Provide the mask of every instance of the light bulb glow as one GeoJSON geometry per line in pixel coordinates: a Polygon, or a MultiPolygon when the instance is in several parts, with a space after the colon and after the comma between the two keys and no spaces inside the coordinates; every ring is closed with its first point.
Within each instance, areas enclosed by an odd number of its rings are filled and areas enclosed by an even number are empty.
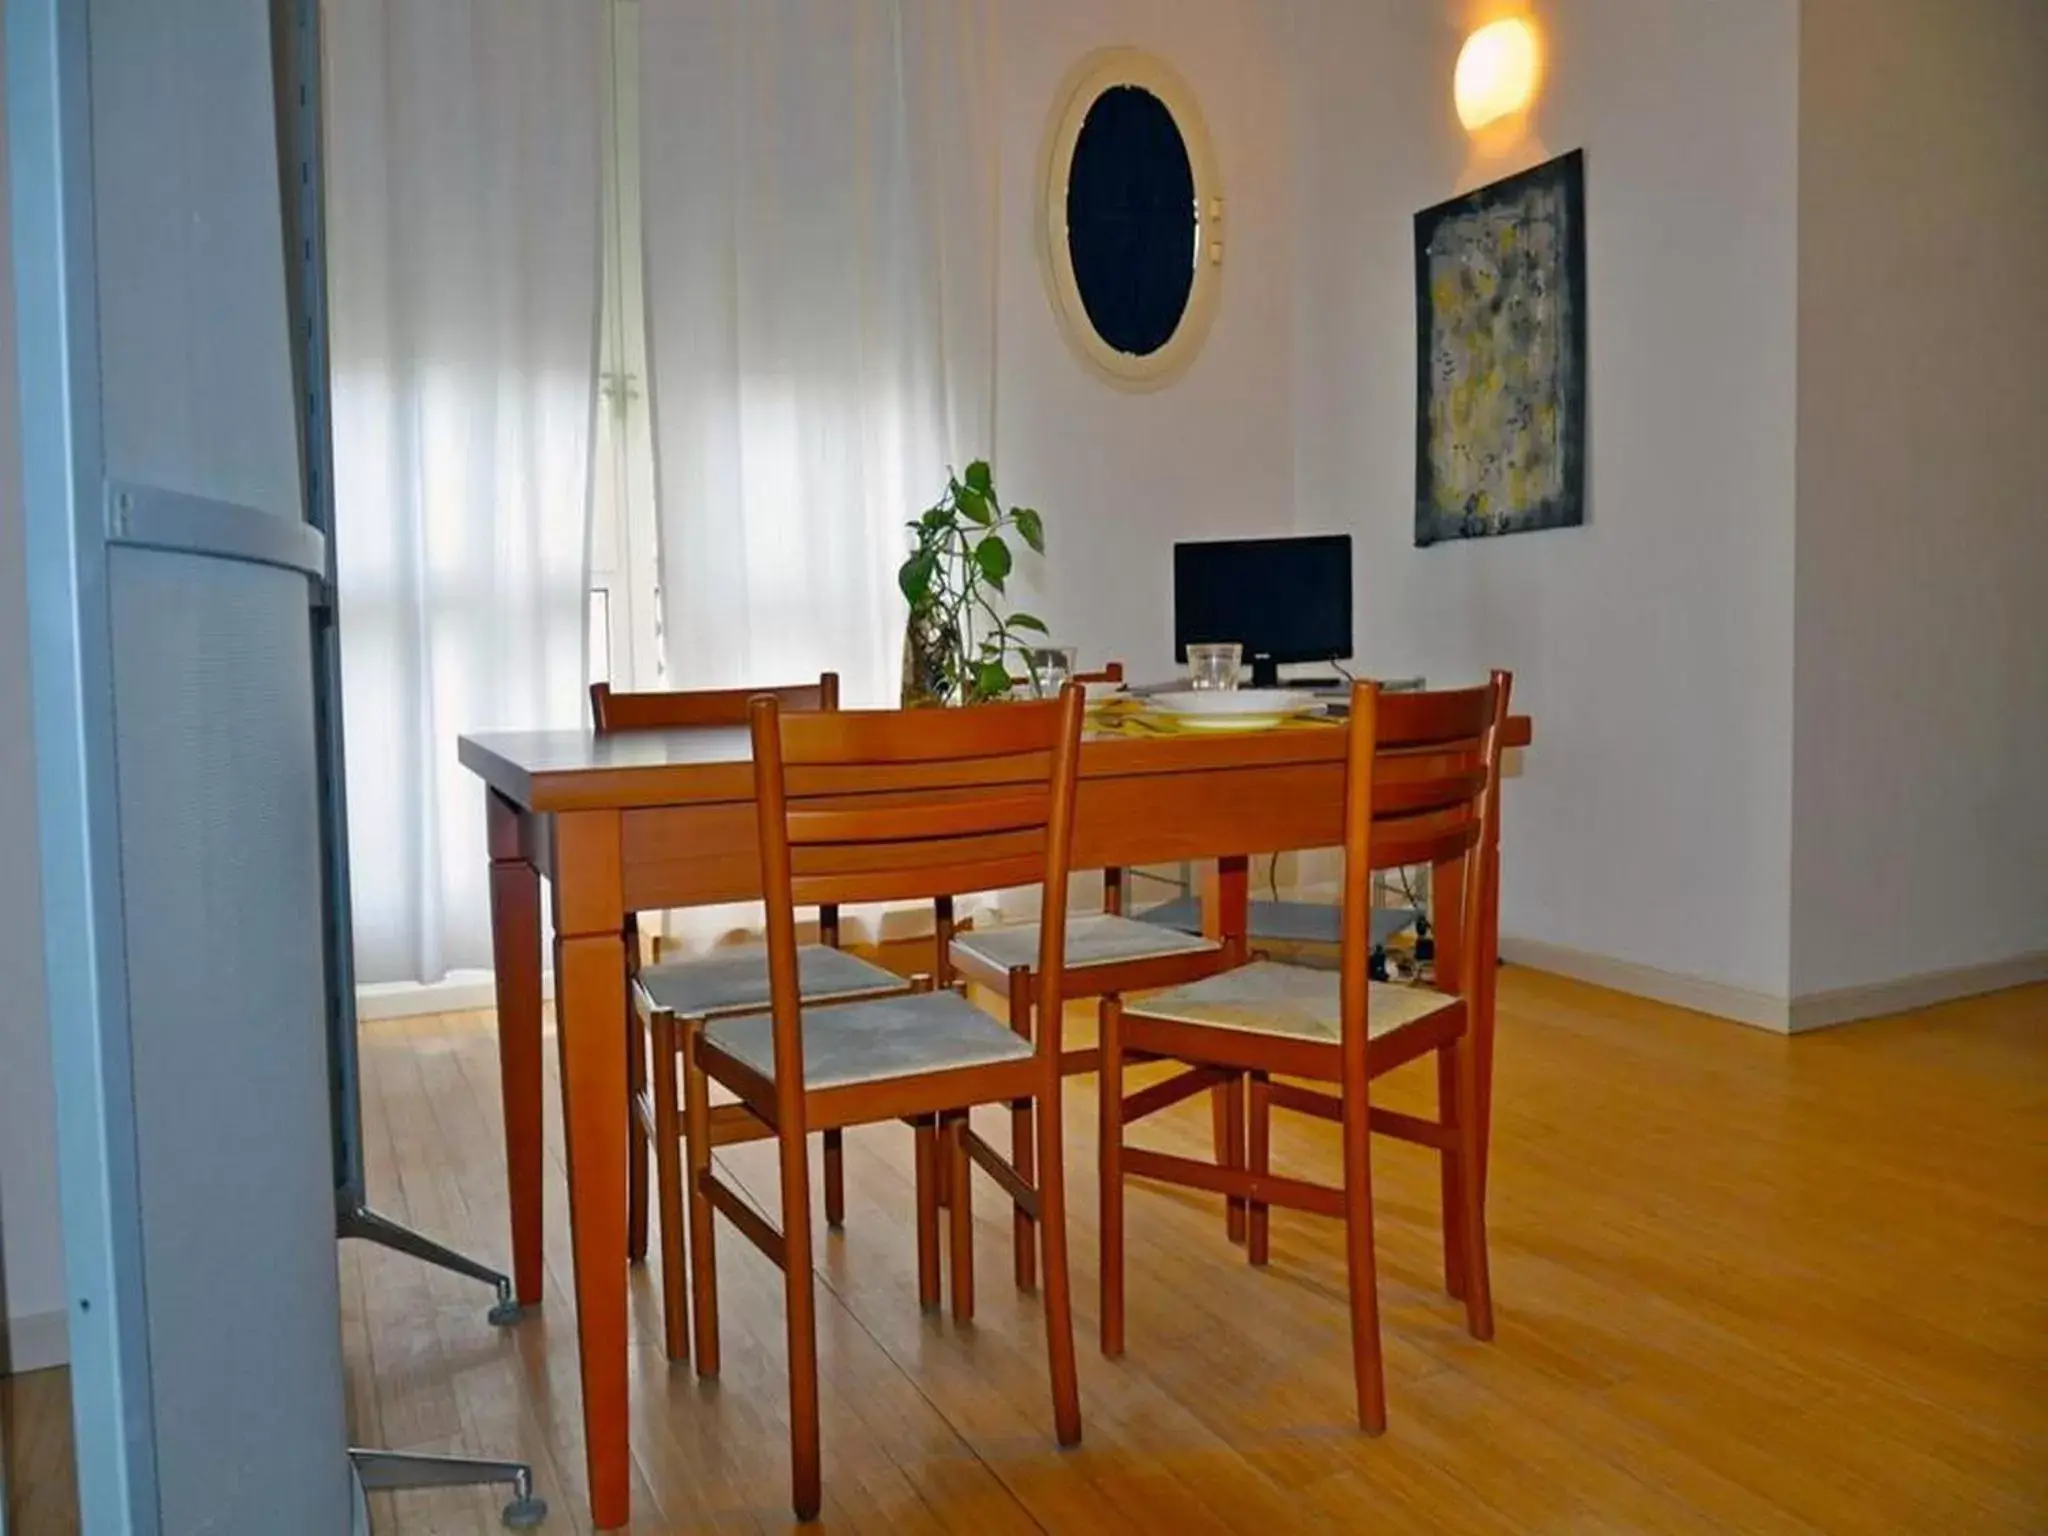
{"type": "Polygon", "coordinates": [[[1454,75],[1454,98],[1459,118],[1468,131],[1473,131],[1527,107],[1535,97],[1540,67],[1540,50],[1534,27],[1524,18],[1508,18],[1477,29],[1467,38],[1458,58],[1454,75]]]}

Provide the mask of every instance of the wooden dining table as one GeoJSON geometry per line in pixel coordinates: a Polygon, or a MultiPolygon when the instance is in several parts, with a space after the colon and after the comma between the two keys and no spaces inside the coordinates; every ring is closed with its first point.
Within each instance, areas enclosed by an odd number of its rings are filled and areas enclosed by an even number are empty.
{"type": "MultiPolygon", "coordinates": [[[[760,895],[751,757],[744,729],[704,728],[597,736],[585,730],[476,733],[459,739],[459,760],[484,780],[514,1282],[519,1303],[532,1307],[542,1298],[543,1040],[542,879],[550,883],[555,938],[553,960],[588,1485],[593,1526],[612,1530],[630,1520],[631,1457],[628,1439],[628,1101],[624,927],[628,913],[749,899],[760,895]]],[[[1189,862],[1203,866],[1204,925],[1215,936],[1244,934],[1248,909],[1247,856],[1341,842],[1346,732],[1332,721],[1261,732],[1158,734],[1128,723],[1090,728],[1080,759],[1072,866],[1083,869],[1189,862]]],[[[1434,892],[1438,968],[1454,967],[1466,941],[1492,947],[1496,935],[1458,933],[1458,871],[1446,866],[1434,892]]],[[[1533,733],[1527,716],[1510,719],[1507,746],[1527,746],[1533,733]]],[[[1480,1061],[1483,1137],[1490,1097],[1491,1061],[1480,1061]]],[[[1493,966],[1485,966],[1481,988],[1491,997],[1493,966]]]]}

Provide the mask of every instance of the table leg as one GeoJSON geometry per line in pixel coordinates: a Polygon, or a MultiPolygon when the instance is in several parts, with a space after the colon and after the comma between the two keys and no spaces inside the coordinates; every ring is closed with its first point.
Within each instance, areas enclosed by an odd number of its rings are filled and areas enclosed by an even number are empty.
{"type": "Polygon", "coordinates": [[[1220,857],[1213,866],[1204,870],[1202,892],[1203,933],[1210,938],[1243,940],[1248,928],[1249,885],[1249,859],[1242,854],[1220,857]]]}
{"type": "Polygon", "coordinates": [[[620,819],[616,810],[557,815],[555,838],[556,991],[585,1437],[593,1526],[601,1530],[624,1526],[630,1518],[630,1453],[628,1434],[627,1237],[627,1135],[624,961],[620,874],[620,819]]]}
{"type": "MultiPolygon", "coordinates": [[[[1240,953],[1248,930],[1249,862],[1246,855],[1221,856],[1204,874],[1202,909],[1204,936],[1239,943],[1240,953]]],[[[1245,1164],[1244,1116],[1241,1081],[1211,1090],[1213,1139],[1218,1166],[1240,1168],[1245,1164]]],[[[1247,1233],[1245,1201],[1226,1196],[1226,1232],[1231,1243],[1244,1243],[1247,1233]]]]}
{"type": "Polygon", "coordinates": [[[542,1298],[542,1236],[543,1101],[540,883],[538,873],[522,852],[522,811],[496,791],[487,791],[487,825],[491,863],[490,890],[504,1131],[505,1135],[515,1298],[521,1307],[537,1306],[542,1298]]]}

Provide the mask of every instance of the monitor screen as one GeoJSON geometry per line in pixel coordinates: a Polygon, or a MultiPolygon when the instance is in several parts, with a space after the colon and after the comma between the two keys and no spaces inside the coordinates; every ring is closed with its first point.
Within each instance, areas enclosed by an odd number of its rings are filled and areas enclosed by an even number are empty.
{"type": "Polygon", "coordinates": [[[1268,674],[1275,663],[1344,659],[1352,655],[1351,542],[1349,534],[1304,537],[1181,543],[1174,546],[1175,658],[1185,662],[1187,644],[1233,640],[1242,644],[1245,664],[1264,663],[1258,670],[1268,674]]]}

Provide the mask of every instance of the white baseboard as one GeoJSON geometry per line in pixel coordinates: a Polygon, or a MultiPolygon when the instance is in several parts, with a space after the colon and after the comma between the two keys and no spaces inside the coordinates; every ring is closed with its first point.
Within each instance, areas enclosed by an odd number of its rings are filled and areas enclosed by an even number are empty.
{"type": "Polygon", "coordinates": [[[69,1359],[67,1313],[60,1309],[8,1317],[0,1328],[0,1376],[22,1374],[66,1365],[69,1359]]]}
{"type": "Polygon", "coordinates": [[[1790,1005],[1786,998],[1540,941],[1503,936],[1499,943],[1502,956],[1506,961],[1778,1033],[1790,1033],[1790,1005]]]}
{"type": "Polygon", "coordinates": [[[1878,983],[1804,994],[1791,1000],[1790,1027],[1795,1033],[1873,1017],[1914,1011],[1973,996],[2048,981],[2048,951],[2039,951],[2013,958],[1966,967],[1919,973],[1878,983]]]}
{"type": "MultiPolygon", "coordinates": [[[[398,982],[359,985],[356,990],[358,1022],[495,1008],[496,998],[495,977],[490,971],[465,970],[453,972],[435,983],[398,982]]],[[[553,999],[553,979],[551,971],[542,972],[543,999],[553,999]]]]}
{"type": "Polygon", "coordinates": [[[1799,1033],[1867,1019],[1910,1012],[1973,996],[2048,981],[2048,950],[1975,966],[1915,974],[1878,983],[1807,994],[1790,999],[1534,940],[1503,937],[1500,947],[1504,960],[1778,1033],[1799,1033]]]}

